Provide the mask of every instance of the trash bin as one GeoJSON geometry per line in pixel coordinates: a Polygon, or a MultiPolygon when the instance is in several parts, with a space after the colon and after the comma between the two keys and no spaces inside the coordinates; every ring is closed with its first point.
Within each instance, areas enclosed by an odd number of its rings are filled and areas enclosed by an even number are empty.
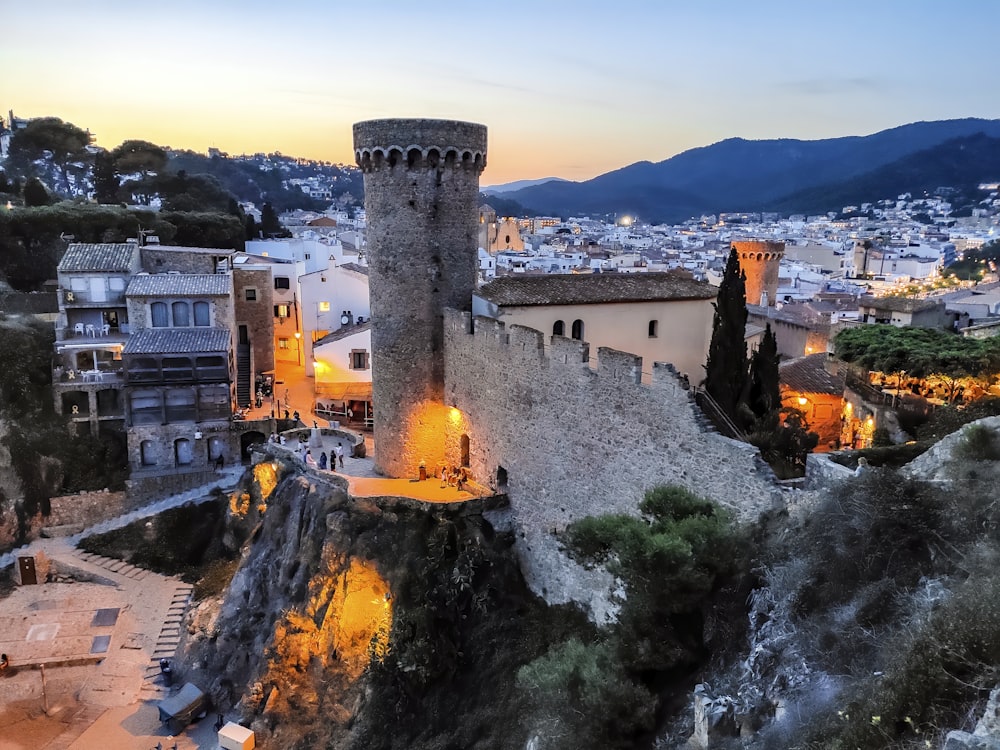
{"type": "Polygon", "coordinates": [[[172,686],[172,669],[169,660],[161,658],[159,663],[164,685],[168,687],[172,686]]]}

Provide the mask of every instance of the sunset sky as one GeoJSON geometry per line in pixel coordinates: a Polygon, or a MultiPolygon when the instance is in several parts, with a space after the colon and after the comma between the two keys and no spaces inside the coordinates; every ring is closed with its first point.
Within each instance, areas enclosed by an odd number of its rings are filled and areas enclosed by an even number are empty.
{"type": "Polygon", "coordinates": [[[160,2],[39,0],[4,4],[0,17],[0,110],[24,117],[57,116],[95,132],[98,145],[110,148],[131,137],[204,152],[212,145],[232,154],[266,151],[352,163],[351,123],[380,117],[431,117],[477,121],[489,126],[489,165],[482,184],[551,176],[583,180],[642,159],[655,161],[729,137],[810,139],[867,134],[913,121],[971,117],[1000,118],[1000,67],[996,46],[1000,2],[989,0],[734,1],[726,0],[551,0],[478,2],[474,0],[283,0],[164,0],[160,2]]]}

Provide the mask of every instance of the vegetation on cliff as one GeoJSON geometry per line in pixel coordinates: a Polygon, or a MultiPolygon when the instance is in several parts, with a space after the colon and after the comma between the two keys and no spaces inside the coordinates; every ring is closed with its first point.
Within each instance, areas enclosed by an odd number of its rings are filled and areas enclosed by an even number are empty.
{"type": "Polygon", "coordinates": [[[81,435],[72,431],[64,418],[54,413],[51,386],[51,356],[54,334],[50,325],[30,319],[25,321],[0,315],[0,417],[6,429],[2,438],[20,487],[0,488],[0,513],[14,513],[14,518],[0,516],[0,522],[12,538],[9,542],[15,546],[22,541],[34,517],[48,512],[48,500],[53,495],[104,488],[121,489],[126,475],[124,436],[119,434],[81,435]],[[6,508],[7,502],[17,500],[12,509],[6,508]]]}

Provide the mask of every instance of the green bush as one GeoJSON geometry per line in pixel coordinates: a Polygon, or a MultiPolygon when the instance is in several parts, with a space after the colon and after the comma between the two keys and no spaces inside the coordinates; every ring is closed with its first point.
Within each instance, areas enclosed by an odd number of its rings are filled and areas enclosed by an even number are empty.
{"type": "Polygon", "coordinates": [[[548,727],[546,747],[576,749],[582,747],[635,748],[637,736],[652,729],[656,703],[652,694],[625,673],[613,647],[606,643],[585,644],[574,637],[519,669],[517,676],[518,687],[528,693],[535,702],[536,722],[547,721],[555,726],[548,727]]]}
{"type": "Polygon", "coordinates": [[[981,424],[966,427],[953,451],[953,457],[961,460],[974,461],[993,461],[1000,460],[1000,441],[995,431],[981,424]]]}

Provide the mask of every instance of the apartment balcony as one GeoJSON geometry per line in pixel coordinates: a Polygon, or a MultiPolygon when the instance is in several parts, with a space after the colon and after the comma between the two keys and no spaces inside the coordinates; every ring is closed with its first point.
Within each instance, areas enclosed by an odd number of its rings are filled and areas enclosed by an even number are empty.
{"type": "Polygon", "coordinates": [[[104,290],[97,292],[90,290],[82,290],[82,291],[59,288],[58,292],[60,303],[63,307],[70,308],[74,307],[115,306],[125,306],[126,302],[125,290],[117,291],[104,290]]]}

